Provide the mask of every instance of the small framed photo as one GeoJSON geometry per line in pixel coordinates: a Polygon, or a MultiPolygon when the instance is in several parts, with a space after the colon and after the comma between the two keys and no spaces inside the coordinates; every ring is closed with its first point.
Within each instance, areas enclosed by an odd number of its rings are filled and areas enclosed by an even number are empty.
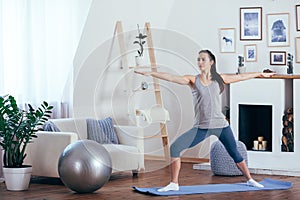
{"type": "Polygon", "coordinates": [[[270,65],[286,65],[286,52],[282,51],[270,51],[270,65]]]}
{"type": "Polygon", "coordinates": [[[297,31],[300,31],[300,5],[296,5],[296,27],[297,31]]]}
{"type": "Polygon", "coordinates": [[[257,61],[257,45],[255,44],[250,44],[248,45],[244,45],[244,49],[245,61],[248,62],[253,62],[257,61]]]}
{"type": "Polygon", "coordinates": [[[278,13],[274,14],[267,14],[267,27],[268,45],[269,47],[288,46],[290,45],[290,38],[289,36],[290,32],[289,17],[289,13],[278,13]]]}
{"type": "Polygon", "coordinates": [[[262,7],[243,7],[245,8],[240,8],[240,40],[262,40],[262,7]]]}
{"type": "Polygon", "coordinates": [[[296,58],[295,62],[298,63],[300,63],[300,37],[296,37],[295,41],[296,45],[295,43],[296,54],[296,58]]]}
{"type": "Polygon", "coordinates": [[[220,52],[223,53],[234,53],[235,51],[236,42],[235,41],[235,28],[222,28],[220,29],[219,30],[219,34],[220,48],[220,52]]]}

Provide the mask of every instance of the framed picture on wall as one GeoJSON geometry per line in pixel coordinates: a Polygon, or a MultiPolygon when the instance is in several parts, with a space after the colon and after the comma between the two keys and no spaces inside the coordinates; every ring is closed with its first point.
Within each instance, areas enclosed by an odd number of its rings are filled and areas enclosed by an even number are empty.
{"type": "Polygon", "coordinates": [[[262,7],[243,7],[245,8],[240,8],[240,40],[262,40],[262,7]]]}
{"type": "Polygon", "coordinates": [[[300,63],[300,37],[296,37],[295,41],[296,45],[295,43],[296,54],[296,58],[295,62],[298,63],[300,63]]]}
{"type": "Polygon", "coordinates": [[[297,31],[300,31],[300,5],[296,5],[296,27],[297,31]]]}
{"type": "Polygon", "coordinates": [[[286,65],[286,52],[284,51],[270,51],[270,65],[286,65]]]}
{"type": "Polygon", "coordinates": [[[289,17],[289,13],[277,13],[275,14],[267,14],[267,26],[268,46],[270,47],[285,46],[289,46],[290,44],[290,38],[289,36],[290,32],[289,17]]]}
{"type": "Polygon", "coordinates": [[[257,61],[257,45],[255,44],[250,44],[248,45],[244,45],[244,49],[245,61],[248,62],[253,62],[257,61]]]}
{"type": "Polygon", "coordinates": [[[234,53],[235,51],[236,42],[235,41],[235,28],[222,28],[220,29],[219,30],[219,34],[220,48],[220,52],[223,53],[234,53]]]}

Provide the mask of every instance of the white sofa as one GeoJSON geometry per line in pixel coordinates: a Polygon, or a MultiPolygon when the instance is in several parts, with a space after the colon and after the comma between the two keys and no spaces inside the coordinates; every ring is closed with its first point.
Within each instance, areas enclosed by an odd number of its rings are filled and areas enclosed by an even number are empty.
{"type": "MultiPolygon", "coordinates": [[[[29,144],[26,151],[27,155],[25,160],[25,164],[29,164],[33,166],[33,171],[32,175],[50,177],[59,177],[58,170],[58,161],[61,154],[66,146],[78,140],[87,139],[87,128],[86,119],[79,119],[66,118],[62,119],[53,119],[51,120],[62,132],[53,132],[39,131],[37,134],[37,138],[33,139],[33,143],[29,144]]],[[[110,154],[112,162],[112,172],[125,171],[132,171],[134,176],[137,175],[138,171],[144,168],[144,151],[143,133],[141,128],[134,126],[114,126],[119,140],[119,144],[102,144],[110,154]]]]}

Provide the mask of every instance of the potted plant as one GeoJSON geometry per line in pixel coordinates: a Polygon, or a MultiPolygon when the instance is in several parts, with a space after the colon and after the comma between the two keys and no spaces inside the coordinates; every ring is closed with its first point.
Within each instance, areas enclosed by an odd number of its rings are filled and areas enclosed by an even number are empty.
{"type": "Polygon", "coordinates": [[[3,172],[7,189],[10,190],[24,190],[28,189],[29,184],[32,170],[32,166],[23,164],[26,155],[25,151],[27,146],[32,140],[32,139],[37,137],[36,133],[41,126],[50,118],[51,110],[54,108],[44,101],[36,110],[28,103],[28,110],[23,110],[18,107],[16,101],[14,97],[10,95],[6,95],[5,97],[0,97],[0,146],[4,149],[3,162],[3,172]],[[17,175],[21,175],[22,180],[15,180],[17,177],[17,175]],[[16,172],[18,174],[13,174],[16,172]]]}
{"type": "Polygon", "coordinates": [[[138,55],[135,58],[136,64],[137,66],[141,66],[143,63],[143,59],[144,47],[143,45],[147,42],[143,39],[147,38],[147,35],[142,34],[140,30],[139,26],[137,23],[138,31],[138,36],[135,37],[139,40],[136,40],[132,43],[137,44],[139,45],[139,49],[137,51],[138,55]]]}

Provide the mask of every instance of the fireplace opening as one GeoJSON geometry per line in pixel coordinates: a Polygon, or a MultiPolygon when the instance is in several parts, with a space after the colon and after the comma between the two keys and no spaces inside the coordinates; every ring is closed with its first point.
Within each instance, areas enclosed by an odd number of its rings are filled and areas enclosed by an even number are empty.
{"type": "Polygon", "coordinates": [[[239,104],[239,111],[238,109],[239,117],[238,130],[239,140],[243,142],[246,146],[248,151],[250,150],[272,151],[272,105],[251,105],[239,104]]]}

